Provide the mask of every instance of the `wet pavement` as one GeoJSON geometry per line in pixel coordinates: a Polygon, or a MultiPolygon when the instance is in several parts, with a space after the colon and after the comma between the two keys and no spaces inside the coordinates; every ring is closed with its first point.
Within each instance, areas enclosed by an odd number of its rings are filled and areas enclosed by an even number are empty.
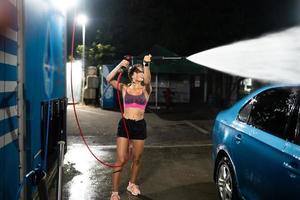
{"type": "MultiPolygon", "coordinates": [[[[129,199],[136,200],[140,199],[151,200],[186,200],[190,199],[205,200],[218,200],[215,186],[212,179],[212,174],[213,164],[211,158],[211,140],[210,131],[212,124],[212,120],[183,117],[183,118],[172,119],[172,115],[159,113],[149,112],[144,116],[147,122],[148,137],[146,141],[144,153],[142,159],[142,165],[138,183],[143,194],[136,198],[125,191],[130,175],[130,163],[128,163],[123,170],[120,189],[121,199],[129,199]]],[[[79,132],[75,123],[72,107],[68,105],[68,149],[65,156],[63,190],[63,199],[74,200],[87,200],[92,199],[105,200],[109,199],[111,191],[111,176],[112,170],[100,164],[89,152],[79,137],[79,132]]],[[[103,110],[99,108],[84,106],[76,106],[84,134],[91,149],[98,158],[113,164],[115,157],[115,136],[117,123],[121,116],[119,112],[103,110]]]]}

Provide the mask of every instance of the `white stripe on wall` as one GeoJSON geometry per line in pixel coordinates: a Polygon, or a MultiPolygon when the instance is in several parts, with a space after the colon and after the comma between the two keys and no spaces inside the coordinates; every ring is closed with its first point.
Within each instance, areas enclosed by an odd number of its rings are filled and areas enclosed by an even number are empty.
{"type": "Polygon", "coordinates": [[[16,6],[16,1],[18,0],[9,0],[9,2],[15,6],[16,6]]]}
{"type": "Polygon", "coordinates": [[[0,82],[0,92],[4,92],[4,84],[1,84],[0,82]]]}
{"type": "Polygon", "coordinates": [[[16,42],[17,42],[17,32],[9,28],[8,28],[4,34],[5,37],[16,42]]]}
{"type": "Polygon", "coordinates": [[[17,90],[17,81],[0,81],[0,92],[13,92],[17,90]]]}
{"type": "Polygon", "coordinates": [[[5,53],[4,57],[5,55],[5,63],[10,65],[17,66],[17,56],[15,55],[10,54],[6,53],[5,53]]]}
{"type": "Polygon", "coordinates": [[[15,55],[9,54],[2,51],[0,51],[0,63],[8,64],[10,65],[17,66],[17,56],[15,55]]]}
{"type": "Polygon", "coordinates": [[[3,140],[1,136],[0,138],[0,150],[4,145],[4,138],[3,140]]]}
{"type": "MultiPolygon", "coordinates": [[[[13,81],[0,81],[0,93],[9,92],[11,91],[7,90],[7,92],[5,88],[6,82],[11,82],[13,81]]],[[[7,85],[12,85],[9,83],[7,83],[7,85]]]]}
{"type": "Polygon", "coordinates": [[[0,63],[4,63],[4,52],[2,51],[0,51],[0,63]]]}
{"type": "Polygon", "coordinates": [[[17,116],[17,105],[13,106],[12,106],[4,108],[0,108],[0,122],[1,120],[5,120],[5,119],[17,116]]]}
{"type": "Polygon", "coordinates": [[[16,129],[12,131],[8,133],[7,133],[4,135],[0,136],[0,148],[2,148],[7,145],[9,144],[18,138],[18,129],[16,129]]]}

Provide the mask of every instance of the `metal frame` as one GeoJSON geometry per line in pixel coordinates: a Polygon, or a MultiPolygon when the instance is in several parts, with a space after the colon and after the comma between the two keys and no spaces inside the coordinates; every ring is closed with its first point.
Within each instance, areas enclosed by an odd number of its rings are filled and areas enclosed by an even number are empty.
{"type": "MultiPolygon", "coordinates": [[[[24,47],[23,49],[24,43],[23,44],[24,38],[23,25],[24,13],[23,0],[18,0],[17,2],[18,18],[18,31],[17,35],[18,41],[18,62],[17,66],[18,72],[18,98],[17,100],[19,121],[18,122],[19,126],[18,137],[19,148],[20,166],[20,172],[19,170],[20,178],[20,183],[22,182],[24,177],[26,173],[26,153],[25,144],[26,132],[25,125],[26,121],[24,101],[24,93],[23,95],[24,90],[23,85],[24,87],[24,47]]],[[[20,195],[20,199],[25,200],[26,198],[26,187],[24,187],[23,191],[20,195]]]]}

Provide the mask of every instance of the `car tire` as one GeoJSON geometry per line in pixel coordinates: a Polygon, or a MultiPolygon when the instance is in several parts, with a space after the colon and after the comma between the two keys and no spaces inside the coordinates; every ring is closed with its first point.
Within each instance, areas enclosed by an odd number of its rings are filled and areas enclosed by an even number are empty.
{"type": "Polygon", "coordinates": [[[232,165],[228,157],[224,156],[218,161],[216,170],[216,185],[218,192],[219,198],[222,200],[239,200],[237,188],[236,181],[232,165]]]}

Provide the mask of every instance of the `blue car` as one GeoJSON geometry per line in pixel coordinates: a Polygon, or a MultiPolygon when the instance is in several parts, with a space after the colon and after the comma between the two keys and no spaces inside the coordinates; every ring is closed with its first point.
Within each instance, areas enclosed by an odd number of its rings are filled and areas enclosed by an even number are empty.
{"type": "Polygon", "coordinates": [[[213,130],[213,148],[212,153],[214,164],[214,178],[220,199],[225,200],[234,200],[238,199],[255,200],[300,200],[300,93],[300,85],[274,85],[263,87],[243,98],[230,108],[219,113],[216,118],[213,130]]]}

